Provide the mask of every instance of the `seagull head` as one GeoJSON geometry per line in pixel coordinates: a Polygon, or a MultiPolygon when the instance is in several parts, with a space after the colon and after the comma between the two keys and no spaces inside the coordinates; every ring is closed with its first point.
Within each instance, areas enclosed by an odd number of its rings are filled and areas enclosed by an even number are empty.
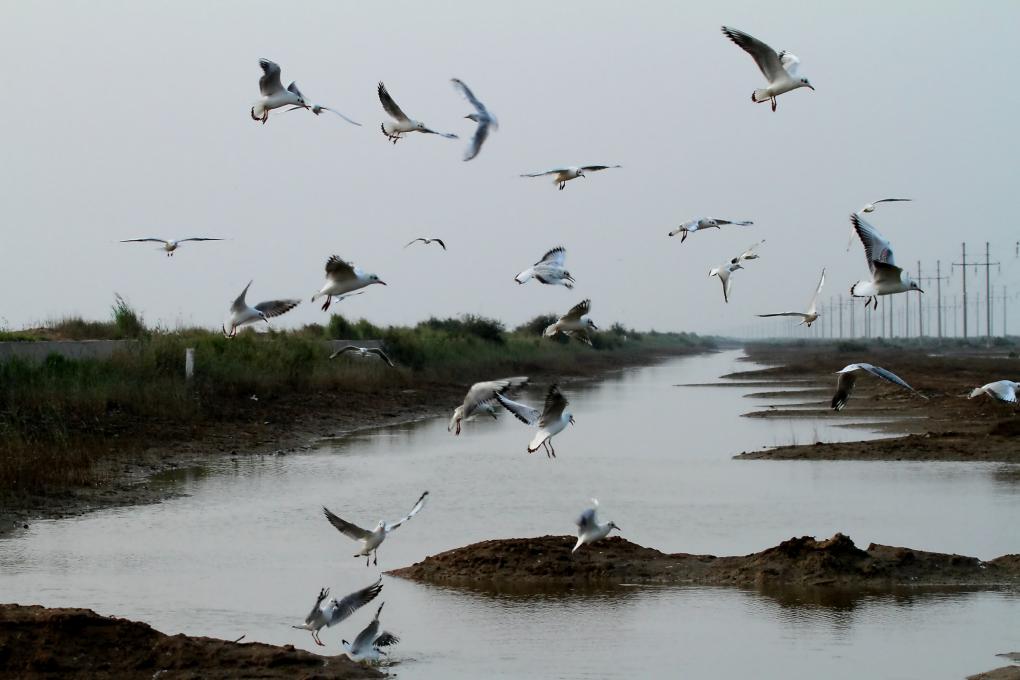
{"type": "Polygon", "coordinates": [[[598,330],[597,326],[586,314],[582,319],[587,329],[592,330],[598,330]]]}
{"type": "Polygon", "coordinates": [[[480,122],[479,117],[477,113],[473,113],[466,115],[464,118],[471,120],[475,122],[480,122]]]}
{"type": "Polygon", "coordinates": [[[385,520],[380,519],[377,523],[376,527],[376,531],[377,530],[383,529],[386,525],[386,524],[385,520]]]}
{"type": "Polygon", "coordinates": [[[615,522],[611,521],[609,523],[608,521],[608,526],[612,529],[617,529],[618,531],[622,531],[615,522]]]}
{"type": "Polygon", "coordinates": [[[454,411],[448,426],[448,432],[455,430],[455,434],[459,435],[461,431],[461,422],[463,418],[463,406],[458,406],[454,411]]]}
{"type": "Polygon", "coordinates": [[[375,274],[369,274],[368,277],[369,285],[375,284],[388,285],[383,281],[375,274]]]}
{"type": "Polygon", "coordinates": [[[916,290],[921,293],[925,292],[921,289],[916,281],[911,280],[909,283],[909,288],[912,290],[916,290]]]}
{"type": "Polygon", "coordinates": [[[269,323],[269,319],[265,312],[259,311],[257,310],[261,319],[267,323],[269,323]]]}
{"type": "Polygon", "coordinates": [[[814,91],[815,89],[808,79],[806,78],[800,78],[799,82],[801,87],[806,87],[811,89],[814,91]]]}

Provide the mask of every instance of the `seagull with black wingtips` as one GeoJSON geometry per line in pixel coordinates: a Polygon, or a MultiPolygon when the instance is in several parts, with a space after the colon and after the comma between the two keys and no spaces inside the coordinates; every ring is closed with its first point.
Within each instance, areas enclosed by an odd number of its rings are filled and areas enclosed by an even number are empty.
{"type": "Polygon", "coordinates": [[[388,523],[384,520],[379,520],[374,530],[370,531],[362,528],[341,518],[325,507],[321,508],[327,519],[333,526],[347,537],[359,542],[361,546],[361,550],[353,556],[357,557],[366,556],[366,566],[369,566],[369,556],[372,556],[372,563],[377,565],[377,550],[386,538],[388,534],[401,526],[421,511],[425,505],[429,492],[425,491],[417,501],[409,513],[404,517],[392,523],[388,523]]]}

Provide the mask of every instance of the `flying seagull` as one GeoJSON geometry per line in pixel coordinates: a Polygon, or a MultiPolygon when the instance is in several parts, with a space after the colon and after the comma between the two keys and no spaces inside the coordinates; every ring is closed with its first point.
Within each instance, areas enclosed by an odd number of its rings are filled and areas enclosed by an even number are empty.
{"type": "Polygon", "coordinates": [[[230,307],[229,332],[224,325],[223,330],[225,337],[231,338],[236,336],[237,330],[241,326],[261,320],[268,322],[269,319],[283,314],[291,310],[299,304],[301,300],[293,299],[272,300],[260,302],[253,307],[248,306],[245,299],[248,290],[253,281],[249,282],[230,307]]]}
{"type": "Polygon", "coordinates": [[[456,435],[460,434],[462,421],[468,421],[484,412],[496,419],[496,399],[497,395],[522,386],[528,382],[528,376],[518,376],[491,381],[474,383],[467,393],[462,404],[455,408],[448,426],[448,431],[455,430],[456,435]]]}
{"type": "Polygon", "coordinates": [[[819,282],[815,293],[811,301],[807,312],[790,312],[763,314],[757,315],[760,317],[775,317],[782,316],[799,317],[803,320],[797,325],[805,325],[809,328],[815,320],[819,317],[817,310],[817,303],[825,281],[825,269],[823,268],[819,282]]]}
{"type": "Polygon", "coordinates": [[[565,268],[565,248],[559,246],[548,251],[532,266],[516,275],[514,280],[519,284],[523,284],[534,277],[542,284],[553,285],[562,285],[572,290],[575,280],[565,268]]]}
{"type": "Polygon", "coordinates": [[[266,59],[260,59],[259,64],[264,74],[259,81],[261,98],[251,106],[251,119],[264,123],[267,121],[270,110],[286,106],[295,106],[303,108],[309,108],[295,81],[291,83],[285,90],[282,85],[280,65],[266,59]]]}
{"type": "Polygon", "coordinates": [[[332,599],[324,603],[329,594],[329,588],[321,589],[314,606],[302,624],[291,628],[309,630],[315,643],[320,646],[326,646],[321,641],[318,634],[323,627],[331,627],[338,624],[348,618],[358,609],[370,602],[378,596],[382,588],[381,576],[375,583],[362,589],[349,594],[340,600],[332,599]]]}
{"type": "Polygon", "coordinates": [[[759,247],[766,242],[763,240],[750,246],[743,252],[741,254],[730,260],[730,264],[738,264],[742,261],[758,259],[759,255],[754,251],[759,247]]]}
{"type": "Polygon", "coordinates": [[[166,239],[151,237],[147,238],[141,238],[121,240],[120,243],[151,242],[162,243],[161,249],[165,251],[168,257],[173,256],[174,252],[182,243],[191,242],[220,241],[225,239],[219,238],[193,237],[181,239],[166,239]]]}
{"type": "Polygon", "coordinates": [[[453,77],[452,83],[471,104],[475,108],[475,112],[464,117],[471,120],[477,124],[476,130],[470,146],[465,153],[463,161],[468,161],[476,157],[489,134],[490,130],[498,130],[498,121],[477,98],[464,82],[453,77]]]}
{"type": "Polygon", "coordinates": [[[851,214],[850,220],[862,243],[871,273],[871,279],[867,281],[862,280],[852,285],[850,292],[851,296],[867,298],[865,306],[872,302],[877,310],[877,296],[901,293],[913,290],[924,293],[908,273],[895,265],[891,244],[870,224],[858,214],[851,214]]]}
{"type": "MultiPolygon", "coordinates": [[[[907,198],[886,198],[865,204],[861,209],[857,211],[860,214],[864,214],[873,212],[877,209],[877,204],[888,202],[908,202],[912,200],[907,198]]],[[[847,247],[847,251],[849,251],[854,237],[855,231],[852,226],[850,233],[847,247]]]]}
{"type": "Polygon", "coordinates": [[[607,537],[613,528],[619,530],[621,529],[612,521],[602,524],[598,523],[597,518],[597,511],[599,504],[597,499],[591,498],[592,507],[585,509],[575,522],[578,526],[577,537],[577,542],[571,552],[576,552],[582,545],[600,540],[607,537]]]}
{"type": "Polygon", "coordinates": [[[763,42],[739,30],[724,26],[721,29],[723,34],[752,57],[768,81],[768,87],[754,90],[751,98],[753,102],[760,103],[770,100],[773,113],[777,109],[776,96],[804,86],[814,90],[808,79],[798,74],[800,60],[790,52],[784,51],[778,53],[763,42]]]}
{"type": "Polygon", "coordinates": [[[381,124],[381,128],[384,135],[395,144],[402,138],[405,133],[418,132],[439,135],[446,138],[457,139],[457,135],[450,133],[440,133],[430,129],[422,122],[409,118],[394,101],[388,92],[384,84],[380,81],[378,85],[378,95],[384,109],[396,122],[386,121],[381,124]]]}
{"type": "Polygon", "coordinates": [[[326,111],[333,113],[347,122],[356,126],[361,126],[361,124],[353,120],[336,110],[329,107],[317,104],[305,106],[295,106],[285,111],[287,112],[304,109],[308,109],[317,116],[326,111]]]}
{"type": "Polygon", "coordinates": [[[562,333],[568,336],[575,337],[591,347],[592,343],[589,332],[599,329],[588,315],[591,303],[590,299],[586,299],[573,307],[555,322],[544,329],[543,336],[552,337],[558,333],[562,333]]]}
{"type": "Polygon", "coordinates": [[[361,631],[352,644],[342,639],[342,645],[351,659],[357,662],[365,661],[370,662],[378,662],[381,655],[387,654],[381,648],[391,646],[399,642],[399,637],[387,631],[379,632],[380,625],[379,617],[385,603],[381,603],[372,622],[361,631]]]}
{"type": "Polygon", "coordinates": [[[731,277],[734,272],[739,269],[743,269],[742,264],[729,262],[725,264],[711,269],[709,273],[709,277],[718,276],[722,284],[724,296],[724,302],[728,303],[728,299],[731,289],[731,277]]]}
{"type": "Polygon", "coordinates": [[[563,190],[567,181],[581,177],[586,177],[585,173],[598,171],[615,168],[621,168],[621,165],[591,165],[589,166],[571,166],[538,172],[522,174],[521,177],[527,177],[531,178],[543,176],[552,175],[554,184],[558,185],[559,190],[563,190]]]}
{"type": "Polygon", "coordinates": [[[1007,380],[1002,380],[990,383],[972,390],[968,398],[972,399],[984,394],[1000,402],[1016,405],[1018,400],[1016,391],[1020,390],[1020,383],[1007,380]]]}
{"type": "Polygon", "coordinates": [[[845,406],[853,390],[856,380],[856,372],[862,370],[874,376],[904,388],[923,398],[927,399],[899,377],[886,369],[867,363],[856,363],[848,365],[836,373],[838,377],[836,391],[831,402],[831,409],[839,411],[845,406]]]}
{"type": "Polygon", "coordinates": [[[537,409],[524,404],[512,401],[502,394],[497,394],[496,398],[501,405],[509,411],[519,420],[529,426],[537,425],[539,429],[532,439],[527,448],[528,453],[536,452],[540,447],[544,447],[548,458],[557,457],[551,441],[553,436],[564,430],[568,424],[573,425],[575,421],[573,415],[564,409],[569,403],[559,390],[557,385],[553,384],[549,388],[545,399],[544,408],[541,412],[537,409]]]}
{"type": "Polygon", "coordinates": [[[428,245],[434,242],[439,244],[445,252],[446,248],[444,241],[438,238],[433,238],[419,237],[407,243],[404,247],[405,249],[414,243],[420,241],[427,245],[428,245]]]}
{"type": "Polygon", "coordinates": [[[391,367],[395,367],[394,363],[389,358],[382,349],[375,347],[361,347],[352,345],[348,345],[332,353],[328,359],[333,359],[342,354],[353,351],[363,358],[367,358],[372,355],[376,355],[391,367]]]}
{"type": "Polygon", "coordinates": [[[745,226],[749,226],[753,225],[753,221],[733,221],[717,218],[698,217],[684,223],[672,231],[667,234],[672,237],[678,234],[682,234],[681,243],[685,241],[689,234],[702,230],[710,228],[720,228],[725,225],[745,226]]]}
{"type": "Polygon", "coordinates": [[[320,290],[311,297],[312,303],[319,297],[325,296],[326,300],[322,307],[323,312],[329,309],[333,295],[342,299],[353,292],[373,284],[388,285],[375,274],[367,273],[336,255],[332,255],[327,261],[325,266],[326,282],[320,290]]]}
{"type": "Polygon", "coordinates": [[[388,523],[380,519],[374,530],[370,531],[344,520],[323,506],[323,512],[330,523],[338,530],[346,536],[361,543],[361,550],[353,556],[357,557],[366,556],[366,566],[370,565],[368,557],[372,555],[372,564],[377,564],[377,549],[383,542],[388,534],[415,516],[424,506],[429,492],[425,491],[417,501],[407,516],[393,523],[388,523]]]}

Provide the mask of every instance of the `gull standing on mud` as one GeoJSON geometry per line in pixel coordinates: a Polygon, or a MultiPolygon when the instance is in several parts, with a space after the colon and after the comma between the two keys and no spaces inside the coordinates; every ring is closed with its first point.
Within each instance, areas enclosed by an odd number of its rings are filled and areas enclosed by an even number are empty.
{"type": "Polygon", "coordinates": [[[259,64],[263,71],[263,75],[258,82],[262,97],[251,106],[251,118],[264,124],[267,120],[270,110],[286,106],[296,106],[302,108],[308,108],[306,101],[297,86],[296,82],[291,82],[287,89],[283,88],[281,80],[281,67],[268,59],[260,59],[259,64]]]}
{"type": "Polygon", "coordinates": [[[332,599],[324,603],[329,594],[329,588],[321,589],[315,604],[302,625],[293,625],[291,628],[309,630],[315,643],[320,646],[326,646],[321,641],[318,634],[323,627],[331,627],[338,624],[348,618],[357,610],[377,597],[382,589],[381,575],[374,584],[349,594],[340,600],[332,599]]]}
{"type": "Polygon", "coordinates": [[[297,299],[289,299],[273,300],[260,302],[253,307],[249,307],[246,302],[246,294],[253,281],[252,279],[245,287],[230,307],[229,332],[224,324],[223,331],[225,337],[232,338],[236,336],[237,330],[241,326],[261,320],[267,323],[269,319],[283,314],[291,310],[301,302],[297,299]]]}
{"type": "Polygon", "coordinates": [[[388,523],[380,519],[373,531],[366,530],[339,517],[323,506],[324,515],[333,526],[346,536],[361,543],[361,550],[353,555],[356,557],[366,556],[366,568],[369,564],[369,556],[372,555],[372,564],[377,564],[377,549],[383,542],[388,534],[415,516],[424,506],[429,492],[425,491],[417,501],[407,516],[393,523],[388,523]]]}
{"type": "Polygon", "coordinates": [[[338,302],[352,292],[373,284],[388,285],[373,273],[367,273],[336,255],[332,255],[327,261],[325,266],[326,282],[320,290],[311,297],[312,303],[319,297],[325,296],[326,300],[322,307],[323,312],[329,309],[333,296],[338,296],[338,302]]]}
{"type": "Polygon", "coordinates": [[[817,311],[817,303],[825,281],[825,269],[823,268],[819,282],[815,293],[806,312],[790,312],[763,314],[757,315],[762,318],[783,316],[798,317],[802,319],[799,325],[805,325],[809,327],[818,319],[819,315],[817,311]]]}
{"type": "Polygon", "coordinates": [[[831,402],[831,409],[839,411],[845,406],[850,397],[855,385],[857,371],[864,371],[874,376],[904,388],[924,399],[928,398],[919,393],[907,383],[892,372],[868,363],[857,363],[848,365],[836,373],[838,377],[836,391],[831,402]]]}
{"type": "Polygon", "coordinates": [[[592,165],[588,166],[572,166],[531,173],[522,174],[521,177],[526,177],[531,178],[549,175],[553,175],[553,183],[557,185],[559,190],[563,190],[567,181],[575,179],[579,177],[584,178],[586,172],[592,172],[615,168],[621,168],[621,165],[592,165]]]}
{"type": "Polygon", "coordinates": [[[607,537],[612,529],[620,530],[613,520],[601,525],[597,520],[597,511],[599,504],[597,499],[591,498],[592,507],[585,509],[575,522],[578,526],[577,541],[571,552],[576,552],[582,545],[595,542],[607,537]]]}
{"type": "Polygon", "coordinates": [[[426,245],[428,245],[434,242],[439,244],[444,251],[447,250],[444,241],[438,238],[434,238],[418,237],[407,243],[404,247],[405,249],[414,243],[421,241],[426,245]]]}
{"type": "Polygon", "coordinates": [[[516,275],[513,279],[519,284],[523,284],[534,277],[542,284],[553,285],[562,285],[572,290],[575,280],[565,268],[565,258],[566,252],[564,247],[559,246],[546,252],[541,259],[529,268],[516,275]]]}
{"type": "Polygon", "coordinates": [[[569,403],[559,390],[557,385],[553,384],[549,388],[545,400],[543,412],[524,404],[512,401],[501,394],[497,394],[496,398],[501,405],[509,411],[519,420],[529,426],[537,425],[539,429],[527,447],[529,454],[537,451],[539,447],[544,447],[548,458],[557,457],[551,441],[553,436],[564,430],[567,426],[575,423],[573,415],[564,409],[569,403]]]}
{"type": "Polygon", "coordinates": [[[391,646],[399,642],[399,638],[395,635],[386,631],[379,633],[380,624],[379,619],[385,601],[379,607],[372,622],[361,631],[352,644],[342,639],[342,646],[352,660],[356,662],[378,662],[381,656],[386,654],[381,648],[391,646]]]}
{"type": "Polygon", "coordinates": [[[395,367],[394,364],[381,348],[375,347],[361,347],[353,345],[348,345],[332,353],[328,358],[331,360],[342,354],[349,352],[356,352],[361,358],[367,358],[373,355],[377,356],[391,367],[395,367]]]}
{"type": "Polygon", "coordinates": [[[752,57],[765,77],[768,81],[768,87],[754,90],[751,97],[752,101],[756,103],[771,102],[771,108],[774,113],[777,107],[776,96],[803,87],[814,89],[807,78],[798,74],[800,60],[790,52],[784,51],[778,53],[763,42],[739,30],[722,25],[723,34],[752,57]]]}
{"type": "Polygon", "coordinates": [[[219,238],[193,237],[181,239],[165,239],[153,237],[147,238],[140,238],[121,240],[120,243],[152,242],[161,243],[161,250],[165,251],[168,257],[172,257],[174,253],[182,243],[191,242],[219,241],[225,239],[219,238]]]}
{"type": "Polygon", "coordinates": [[[460,434],[462,421],[468,421],[484,412],[496,419],[496,399],[498,395],[525,385],[529,381],[527,376],[519,376],[490,381],[474,383],[467,393],[462,404],[455,408],[448,426],[448,432],[454,430],[456,435],[460,434]]]}
{"type": "Polygon", "coordinates": [[[868,281],[862,280],[852,285],[850,291],[851,296],[867,298],[865,307],[872,302],[876,310],[878,305],[877,296],[901,293],[915,290],[920,293],[924,292],[907,272],[896,266],[891,245],[876,229],[858,214],[851,214],[850,220],[864,247],[866,257],[872,276],[868,281]]]}
{"type": "Polygon", "coordinates": [[[401,139],[405,133],[416,132],[434,134],[451,139],[458,139],[457,135],[450,133],[441,133],[430,129],[422,122],[409,118],[394,101],[386,89],[385,85],[380,81],[378,85],[378,96],[385,111],[393,118],[395,122],[386,121],[381,124],[381,130],[386,137],[395,144],[401,139]]]}
{"type": "Polygon", "coordinates": [[[970,393],[968,398],[972,399],[984,394],[993,399],[1000,402],[1015,405],[1017,404],[1017,394],[1020,389],[1020,383],[1007,380],[1002,380],[993,382],[974,389],[970,393]]]}
{"type": "Polygon", "coordinates": [[[469,147],[466,151],[463,160],[468,161],[476,157],[489,134],[490,130],[498,130],[498,121],[477,98],[464,82],[454,77],[451,81],[475,109],[475,112],[464,116],[477,124],[476,130],[469,147]]]}
{"type": "Polygon", "coordinates": [[[747,226],[752,226],[754,221],[733,221],[717,218],[698,217],[684,223],[672,231],[667,234],[671,237],[682,233],[681,242],[682,244],[689,235],[698,231],[713,228],[719,229],[724,225],[747,226]]]}
{"type": "Polygon", "coordinates": [[[732,275],[735,271],[744,268],[738,263],[729,262],[725,264],[711,269],[709,273],[709,277],[718,276],[719,280],[721,281],[724,295],[724,302],[728,304],[728,299],[731,291],[732,275]]]}

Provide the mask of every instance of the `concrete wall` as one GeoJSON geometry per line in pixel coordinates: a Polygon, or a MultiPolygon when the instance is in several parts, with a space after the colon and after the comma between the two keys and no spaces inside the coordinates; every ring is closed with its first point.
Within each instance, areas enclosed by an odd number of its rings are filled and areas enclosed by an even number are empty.
{"type": "MultiPolygon", "coordinates": [[[[138,340],[88,340],[84,341],[46,341],[24,342],[0,342],[0,363],[15,358],[30,362],[41,363],[51,354],[56,354],[69,359],[86,359],[101,360],[110,358],[115,352],[129,350],[137,345],[138,340]]],[[[364,347],[379,347],[382,343],[378,340],[345,340],[341,339],[324,341],[326,352],[330,353],[348,345],[354,345],[364,347]]]]}

